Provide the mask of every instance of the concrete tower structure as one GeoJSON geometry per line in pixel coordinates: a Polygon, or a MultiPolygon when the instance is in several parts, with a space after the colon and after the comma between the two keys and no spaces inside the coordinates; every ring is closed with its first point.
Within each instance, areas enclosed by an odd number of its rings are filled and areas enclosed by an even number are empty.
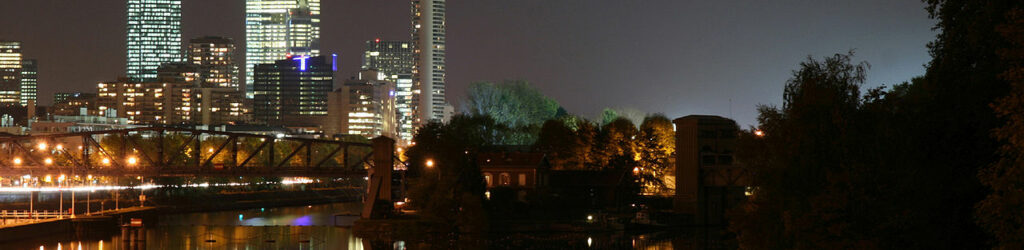
{"type": "Polygon", "coordinates": [[[414,123],[421,125],[433,121],[440,121],[444,119],[447,103],[445,95],[446,67],[446,0],[412,0],[412,34],[414,58],[413,75],[413,98],[417,105],[414,112],[414,123]]]}

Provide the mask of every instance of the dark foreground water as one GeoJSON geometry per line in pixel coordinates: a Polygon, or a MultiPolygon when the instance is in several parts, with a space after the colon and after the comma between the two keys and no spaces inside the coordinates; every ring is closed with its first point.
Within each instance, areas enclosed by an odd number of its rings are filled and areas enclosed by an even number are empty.
{"type": "Polygon", "coordinates": [[[467,235],[425,235],[416,239],[363,239],[354,236],[348,227],[355,218],[334,215],[344,213],[356,213],[361,205],[357,203],[338,203],[332,204],[295,207],[252,209],[247,210],[178,214],[161,216],[158,225],[145,228],[145,241],[127,242],[117,231],[81,239],[66,236],[28,240],[1,247],[0,249],[70,249],[75,250],[116,249],[483,249],[672,249],[720,249],[725,247],[717,230],[686,229],[686,230],[632,234],[622,232],[602,233],[546,233],[467,235]]]}

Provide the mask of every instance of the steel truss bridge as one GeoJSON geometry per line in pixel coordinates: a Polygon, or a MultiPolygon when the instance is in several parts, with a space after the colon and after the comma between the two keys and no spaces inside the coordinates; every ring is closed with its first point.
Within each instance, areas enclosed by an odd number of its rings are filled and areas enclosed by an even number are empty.
{"type": "MultiPolygon", "coordinates": [[[[367,168],[372,166],[372,161],[368,161],[374,151],[371,143],[288,137],[166,127],[146,127],[129,129],[21,136],[0,137],[0,176],[47,175],[174,177],[345,177],[368,176],[367,168]]],[[[388,158],[393,157],[393,152],[386,152],[388,158]]]]}

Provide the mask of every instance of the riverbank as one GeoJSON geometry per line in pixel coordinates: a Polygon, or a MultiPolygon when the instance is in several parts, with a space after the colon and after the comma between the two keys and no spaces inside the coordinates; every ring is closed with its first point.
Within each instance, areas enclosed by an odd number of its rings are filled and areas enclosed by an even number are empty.
{"type": "MultiPolygon", "coordinates": [[[[207,212],[311,205],[360,201],[362,189],[357,187],[325,187],[294,190],[268,190],[245,192],[215,193],[206,194],[170,196],[158,198],[146,202],[147,207],[137,207],[138,201],[122,200],[124,206],[136,205],[132,207],[93,213],[89,215],[79,214],[75,218],[55,219],[0,227],[0,243],[43,237],[87,238],[92,234],[107,234],[117,231],[120,225],[126,223],[131,218],[142,218],[148,226],[155,224],[159,215],[182,213],[207,212]]],[[[70,208],[70,203],[64,205],[70,208]]]]}

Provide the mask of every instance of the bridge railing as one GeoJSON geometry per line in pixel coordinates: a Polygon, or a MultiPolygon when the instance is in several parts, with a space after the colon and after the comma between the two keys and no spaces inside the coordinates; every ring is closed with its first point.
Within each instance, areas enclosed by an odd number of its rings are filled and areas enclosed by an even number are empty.
{"type": "Polygon", "coordinates": [[[48,210],[0,210],[0,219],[47,219],[67,217],[71,215],[68,211],[48,210]]]}
{"type": "Polygon", "coordinates": [[[364,173],[372,150],[370,143],[349,141],[288,137],[178,128],[149,127],[143,128],[72,133],[6,137],[0,138],[0,174],[29,174],[47,172],[73,172],[77,174],[91,173],[121,175],[187,175],[201,173],[233,175],[243,175],[250,172],[263,175],[320,174],[334,175],[345,172],[364,173]]]}

